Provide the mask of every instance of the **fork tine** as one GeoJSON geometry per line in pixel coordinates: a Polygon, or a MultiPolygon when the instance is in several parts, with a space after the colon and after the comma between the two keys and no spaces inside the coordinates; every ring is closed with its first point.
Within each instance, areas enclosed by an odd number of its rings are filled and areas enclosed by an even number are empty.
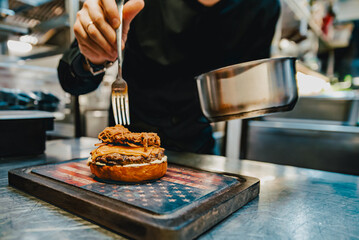
{"type": "Polygon", "coordinates": [[[112,95],[112,105],[114,116],[115,123],[117,126],[119,121],[118,120],[117,106],[116,103],[116,97],[113,93],[112,95]]]}
{"type": "Polygon", "coordinates": [[[117,107],[116,105],[117,109],[118,116],[119,122],[119,124],[122,125],[122,117],[120,109],[121,104],[120,101],[120,97],[117,93],[116,99],[117,107]]]}
{"type": "Polygon", "coordinates": [[[126,125],[125,108],[124,95],[121,95],[121,100],[120,98],[121,102],[121,105],[120,103],[121,108],[121,112],[122,118],[124,125],[126,125]]]}
{"type": "Polygon", "coordinates": [[[126,93],[125,98],[125,113],[127,114],[125,114],[128,126],[129,124],[130,126],[130,120],[129,105],[128,96],[126,93]]]}

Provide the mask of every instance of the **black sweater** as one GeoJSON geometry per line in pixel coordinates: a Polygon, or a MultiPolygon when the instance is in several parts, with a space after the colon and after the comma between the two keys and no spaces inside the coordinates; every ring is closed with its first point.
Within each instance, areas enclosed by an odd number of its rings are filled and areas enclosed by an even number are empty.
{"type": "MultiPolygon", "coordinates": [[[[195,76],[208,71],[221,67],[246,61],[269,57],[271,42],[280,10],[279,0],[222,0],[212,7],[205,7],[195,0],[145,0],[145,7],[132,22],[125,49],[123,68],[123,77],[128,82],[131,122],[130,129],[134,131],[154,131],[160,135],[163,146],[168,149],[193,152],[208,153],[212,152],[213,142],[212,133],[210,125],[201,112],[196,87],[195,76]]],[[[58,71],[60,82],[64,90],[74,95],[84,94],[96,89],[101,82],[103,75],[93,76],[82,68],[83,58],[75,41],[60,61],[58,71]]],[[[113,122],[112,110],[111,115],[111,126],[113,122]]]]}

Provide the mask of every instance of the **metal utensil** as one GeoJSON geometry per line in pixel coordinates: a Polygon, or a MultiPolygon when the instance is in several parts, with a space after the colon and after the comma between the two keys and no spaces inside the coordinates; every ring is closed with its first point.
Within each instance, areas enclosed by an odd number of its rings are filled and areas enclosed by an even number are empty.
{"type": "Polygon", "coordinates": [[[298,98],[296,79],[295,58],[275,58],[271,59],[266,59],[244,63],[233,65],[205,73],[197,77],[197,83],[201,107],[204,114],[210,121],[221,121],[239,118],[248,118],[255,117],[271,113],[292,110],[296,103],[298,98]]]}
{"type": "Polygon", "coordinates": [[[118,61],[118,73],[115,81],[113,82],[111,87],[112,91],[112,104],[114,117],[116,125],[118,124],[123,125],[130,125],[129,107],[128,92],[128,87],[126,81],[122,77],[122,65],[123,59],[121,45],[122,47],[122,12],[123,8],[124,0],[120,0],[117,5],[120,16],[121,23],[120,27],[116,31],[117,39],[118,61]]]}

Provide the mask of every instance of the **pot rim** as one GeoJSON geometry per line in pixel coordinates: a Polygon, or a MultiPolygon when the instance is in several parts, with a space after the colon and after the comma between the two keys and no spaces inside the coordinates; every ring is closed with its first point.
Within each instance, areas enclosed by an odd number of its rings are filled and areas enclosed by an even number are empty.
{"type": "Polygon", "coordinates": [[[276,57],[272,58],[268,58],[256,60],[245,62],[240,63],[227,66],[215,69],[205,73],[203,73],[195,77],[197,81],[199,81],[203,80],[203,76],[206,75],[212,74],[216,72],[221,72],[235,68],[247,67],[252,65],[256,65],[268,62],[277,61],[277,62],[281,61],[290,60],[296,61],[298,59],[295,57],[276,57]]]}

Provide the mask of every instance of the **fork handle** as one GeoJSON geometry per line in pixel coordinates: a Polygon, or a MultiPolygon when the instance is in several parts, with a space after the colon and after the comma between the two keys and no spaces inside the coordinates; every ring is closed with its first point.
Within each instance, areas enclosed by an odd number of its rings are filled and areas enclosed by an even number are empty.
{"type": "Polygon", "coordinates": [[[116,31],[117,43],[118,57],[118,61],[119,67],[122,67],[123,58],[122,53],[122,38],[123,20],[123,8],[124,0],[118,0],[117,5],[120,17],[120,19],[121,23],[119,27],[116,31]]]}

